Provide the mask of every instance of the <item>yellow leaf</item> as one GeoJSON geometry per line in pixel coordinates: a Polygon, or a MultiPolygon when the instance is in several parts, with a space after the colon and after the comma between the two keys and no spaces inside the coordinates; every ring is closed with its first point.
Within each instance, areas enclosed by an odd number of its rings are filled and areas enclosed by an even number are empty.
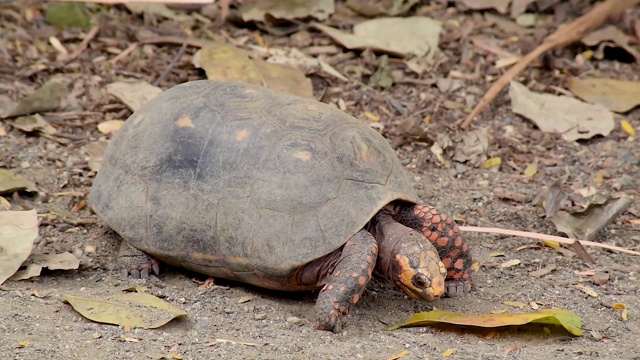
{"type": "Polygon", "coordinates": [[[553,248],[551,249],[556,249],[560,248],[560,243],[555,241],[549,240],[541,240],[543,244],[544,244],[548,247],[553,248]]]}
{"type": "Polygon", "coordinates": [[[447,350],[441,354],[443,357],[447,357],[451,356],[454,352],[454,350],[453,349],[449,349],[447,350]]]}
{"type": "Polygon", "coordinates": [[[533,310],[537,310],[539,309],[539,305],[535,302],[534,301],[530,302],[530,305],[533,310]]]}
{"type": "Polygon", "coordinates": [[[388,358],[387,360],[396,360],[401,358],[405,356],[409,353],[407,350],[404,350],[399,353],[388,358]]]}
{"type": "Polygon", "coordinates": [[[501,164],[501,158],[499,157],[494,157],[484,161],[482,164],[485,169],[490,169],[495,167],[499,167],[501,164]]]}
{"type": "Polygon", "coordinates": [[[621,316],[622,320],[627,321],[628,319],[628,311],[626,308],[622,310],[621,316]]]}
{"type": "Polygon", "coordinates": [[[588,60],[592,58],[594,54],[594,51],[592,50],[587,50],[581,53],[581,54],[584,58],[584,59],[588,60]]]}
{"type": "Polygon", "coordinates": [[[622,310],[621,315],[622,320],[624,320],[624,321],[628,320],[628,311],[625,305],[621,303],[614,303],[611,307],[613,308],[611,309],[622,310]]]}
{"type": "Polygon", "coordinates": [[[579,290],[592,297],[598,297],[598,295],[593,289],[585,287],[586,286],[580,285],[574,285],[575,288],[579,290]]]}
{"type": "Polygon", "coordinates": [[[627,120],[621,120],[620,124],[621,124],[622,129],[632,137],[636,135],[635,129],[633,127],[627,120]]]}
{"type": "Polygon", "coordinates": [[[489,255],[492,257],[502,257],[506,256],[506,254],[502,252],[493,252],[489,255]]]}
{"type": "Polygon", "coordinates": [[[27,340],[23,341],[22,341],[18,343],[19,347],[25,347],[30,346],[31,342],[27,340]]]}
{"type": "Polygon", "coordinates": [[[538,171],[538,167],[536,163],[530,163],[524,171],[524,175],[529,178],[534,176],[537,172],[538,171]]]}
{"type": "Polygon", "coordinates": [[[401,323],[392,326],[387,330],[394,330],[405,327],[426,326],[436,324],[447,324],[460,325],[469,327],[473,326],[485,328],[493,328],[509,326],[518,326],[531,323],[562,326],[573,335],[578,336],[582,336],[581,328],[582,324],[581,318],[573,312],[567,310],[556,308],[550,309],[541,309],[537,311],[528,313],[473,314],[457,313],[440,310],[435,310],[428,312],[424,312],[415,314],[401,323]]]}
{"type": "Polygon", "coordinates": [[[106,299],[94,299],[68,295],[63,295],[64,301],[69,303],[72,307],[82,315],[90,320],[98,322],[119,325],[124,327],[153,328],[157,328],[164,325],[172,319],[187,316],[186,312],[180,309],[176,308],[156,297],[145,293],[124,293],[117,294],[106,299]]]}
{"type": "Polygon", "coordinates": [[[100,132],[104,134],[109,134],[117,132],[124,124],[126,122],[122,120],[109,120],[98,124],[97,127],[99,131],[100,132]]]}
{"type": "Polygon", "coordinates": [[[522,309],[523,308],[527,305],[527,304],[523,302],[513,301],[503,301],[502,303],[505,305],[522,309]]]}
{"type": "Polygon", "coordinates": [[[376,115],[370,112],[366,111],[364,113],[365,118],[366,117],[371,121],[375,122],[379,122],[380,120],[380,118],[376,115]]]}

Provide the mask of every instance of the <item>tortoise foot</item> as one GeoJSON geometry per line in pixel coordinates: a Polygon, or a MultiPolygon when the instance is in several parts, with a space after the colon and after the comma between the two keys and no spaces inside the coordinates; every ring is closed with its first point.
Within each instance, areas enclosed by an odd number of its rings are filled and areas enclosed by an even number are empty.
{"type": "Polygon", "coordinates": [[[475,271],[468,243],[461,237],[460,230],[453,218],[441,213],[433,207],[425,205],[406,206],[400,205],[394,207],[390,210],[394,219],[404,225],[418,230],[435,245],[442,262],[447,269],[445,287],[447,296],[452,297],[471,291],[472,287],[472,277],[475,271]]]}
{"type": "Polygon", "coordinates": [[[149,255],[138,249],[133,247],[123,240],[120,247],[118,258],[118,262],[121,269],[121,275],[124,279],[130,276],[135,279],[149,279],[151,271],[158,276],[160,272],[160,268],[158,260],[149,256],[149,255]]]}
{"type": "Polygon", "coordinates": [[[350,313],[350,308],[358,302],[366,285],[371,278],[375,265],[378,251],[378,247],[373,235],[365,230],[361,230],[349,239],[343,247],[337,263],[318,297],[315,308],[316,312],[316,328],[323,330],[328,330],[338,333],[342,331],[346,316],[350,313]]]}

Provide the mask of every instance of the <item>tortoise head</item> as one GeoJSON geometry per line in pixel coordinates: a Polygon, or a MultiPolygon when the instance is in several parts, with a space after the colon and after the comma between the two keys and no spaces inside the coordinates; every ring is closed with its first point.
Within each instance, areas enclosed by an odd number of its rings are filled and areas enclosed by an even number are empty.
{"type": "Polygon", "coordinates": [[[397,244],[393,256],[390,262],[390,270],[392,273],[394,283],[410,297],[415,299],[429,301],[435,301],[444,293],[446,269],[439,257],[434,246],[425,238],[423,241],[407,241],[406,237],[414,237],[409,235],[422,235],[417,233],[405,234],[405,240],[397,244]]]}

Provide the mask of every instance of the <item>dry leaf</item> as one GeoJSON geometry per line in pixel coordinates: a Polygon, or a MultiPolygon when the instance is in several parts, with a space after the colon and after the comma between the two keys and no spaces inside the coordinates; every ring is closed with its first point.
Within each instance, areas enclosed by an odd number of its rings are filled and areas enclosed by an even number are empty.
{"type": "Polygon", "coordinates": [[[551,216],[550,219],[559,231],[574,239],[593,240],[596,234],[614,220],[632,204],[632,198],[625,196],[618,198],[612,198],[608,199],[601,204],[594,203],[587,206],[583,211],[570,213],[563,211],[559,211],[551,216]]]}
{"type": "Polygon", "coordinates": [[[538,270],[533,271],[529,273],[529,276],[534,277],[541,277],[548,274],[557,269],[557,266],[554,264],[552,264],[538,270]]]}
{"type": "Polygon", "coordinates": [[[70,295],[63,295],[63,299],[82,315],[90,320],[98,322],[111,324],[149,329],[161,327],[173,319],[187,316],[186,312],[180,309],[176,308],[156,297],[145,293],[124,293],[111,296],[105,299],[94,299],[70,295]]]}
{"type": "Polygon", "coordinates": [[[25,115],[41,112],[54,111],[59,109],[62,105],[64,100],[68,95],[67,87],[63,84],[55,80],[50,80],[43,84],[37,91],[9,107],[3,107],[0,111],[0,118],[12,117],[16,116],[25,115]]]}
{"type": "Polygon", "coordinates": [[[523,302],[513,301],[503,301],[502,303],[505,305],[522,309],[523,308],[527,305],[527,304],[523,302]]]}
{"type": "Polygon", "coordinates": [[[5,169],[0,169],[0,195],[19,191],[38,192],[34,183],[21,176],[17,175],[10,171],[5,169]]]}
{"type": "Polygon", "coordinates": [[[517,259],[513,259],[508,261],[507,261],[500,264],[500,268],[507,268],[519,265],[521,262],[521,260],[517,259]]]}
{"type": "Polygon", "coordinates": [[[164,4],[160,3],[156,3],[134,2],[125,1],[124,4],[128,10],[135,14],[141,14],[146,13],[155,15],[163,17],[172,20],[176,22],[180,22],[193,21],[195,17],[185,14],[179,13],[175,11],[170,9],[164,4]]]}
{"type": "Polygon", "coordinates": [[[105,141],[97,141],[95,142],[91,142],[87,144],[82,148],[87,155],[87,159],[90,170],[97,172],[99,170],[102,163],[104,159],[104,154],[109,143],[105,141]]]}
{"type": "Polygon", "coordinates": [[[531,323],[541,324],[558,325],[562,326],[575,336],[582,336],[581,328],[582,324],[581,318],[576,314],[567,310],[554,308],[552,309],[543,309],[530,313],[520,313],[514,314],[510,313],[488,314],[470,314],[456,313],[439,310],[414,314],[411,318],[407,319],[402,323],[391,326],[388,330],[393,330],[404,327],[421,326],[427,326],[436,323],[461,325],[466,327],[477,326],[477,327],[490,328],[508,326],[518,326],[531,323]]]}
{"type": "Polygon", "coordinates": [[[396,360],[401,358],[409,354],[408,350],[404,350],[399,353],[388,358],[387,360],[396,360]]]}
{"type": "Polygon", "coordinates": [[[76,256],[68,252],[57,254],[32,254],[22,265],[26,265],[26,269],[18,271],[9,279],[15,281],[27,279],[40,275],[42,269],[47,268],[50,270],[63,270],[78,269],[80,262],[76,256]]]}
{"type": "Polygon", "coordinates": [[[522,84],[512,81],[509,92],[512,103],[512,110],[516,113],[530,119],[544,132],[559,133],[567,141],[574,141],[580,139],[588,139],[596,135],[608,136],[616,125],[612,113],[601,105],[588,104],[567,96],[559,96],[548,94],[541,94],[530,91],[522,84]]]}
{"type": "MultiPolygon", "coordinates": [[[[581,39],[582,43],[588,46],[605,45],[615,45],[623,49],[633,56],[637,61],[640,60],[640,54],[633,48],[629,46],[628,37],[623,31],[612,25],[607,25],[588,34],[581,39]]],[[[597,56],[597,58],[604,58],[601,56],[597,56]]]]}
{"type": "Polygon", "coordinates": [[[106,87],[108,93],[116,97],[133,111],[136,111],[140,108],[147,102],[161,93],[162,89],[152,85],[145,81],[141,80],[133,80],[131,81],[120,81],[109,84],[106,87]]]}
{"type": "Polygon", "coordinates": [[[231,45],[223,44],[205,45],[194,57],[194,65],[205,70],[208,79],[213,80],[232,81],[252,84],[308,98],[313,98],[313,88],[311,82],[298,68],[286,65],[269,63],[259,59],[251,59],[248,53],[231,45]]]}
{"type": "Polygon", "coordinates": [[[598,294],[593,289],[586,287],[582,285],[574,285],[575,288],[592,297],[598,297],[598,294]]]}
{"type": "Polygon", "coordinates": [[[493,9],[497,10],[500,14],[506,14],[510,4],[512,0],[461,0],[459,1],[469,8],[476,10],[493,9]]]}
{"type": "Polygon", "coordinates": [[[105,121],[98,124],[97,127],[100,132],[104,134],[111,134],[116,132],[124,125],[125,121],[121,120],[107,120],[109,121],[105,121]]]}
{"type": "Polygon", "coordinates": [[[277,19],[284,19],[291,20],[312,17],[318,20],[326,20],[335,10],[335,4],[334,0],[263,0],[259,1],[249,1],[245,2],[241,9],[242,17],[243,21],[265,21],[265,16],[269,15],[277,19]]]}
{"type": "Polygon", "coordinates": [[[608,109],[617,112],[623,113],[632,109],[640,104],[640,82],[636,81],[627,81],[605,78],[574,78],[570,79],[569,88],[573,94],[588,102],[602,105],[608,109]]]}
{"type": "Polygon", "coordinates": [[[347,48],[363,50],[369,48],[375,51],[380,51],[399,56],[411,57],[406,64],[414,71],[420,73],[431,67],[444,56],[438,47],[440,34],[442,27],[440,22],[426,17],[414,16],[405,18],[395,17],[380,18],[366,21],[356,24],[353,28],[353,33],[347,33],[325,25],[314,23],[313,26],[347,48]]]}
{"type": "Polygon", "coordinates": [[[27,211],[0,211],[0,285],[2,284],[18,270],[23,262],[28,258],[31,253],[34,242],[38,235],[38,222],[36,210],[31,210],[27,211]]]}
{"type": "Polygon", "coordinates": [[[620,123],[621,127],[629,136],[634,137],[636,134],[636,132],[632,125],[631,125],[629,121],[625,120],[621,120],[620,123]]]}
{"type": "Polygon", "coordinates": [[[51,135],[56,134],[57,130],[52,126],[39,114],[36,114],[31,116],[22,116],[15,119],[11,124],[15,128],[19,129],[26,132],[31,132],[38,131],[42,133],[51,135]]]}

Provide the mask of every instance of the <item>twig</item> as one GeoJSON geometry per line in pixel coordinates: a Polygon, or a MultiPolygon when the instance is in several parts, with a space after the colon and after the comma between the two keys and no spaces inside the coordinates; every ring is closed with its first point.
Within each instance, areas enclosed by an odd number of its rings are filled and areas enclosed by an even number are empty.
{"type": "Polygon", "coordinates": [[[129,46],[119,54],[117,55],[112,59],[110,61],[111,64],[114,64],[130,54],[132,52],[138,47],[138,43],[136,42],[129,46]]]}
{"type": "Polygon", "coordinates": [[[112,4],[129,3],[133,2],[150,3],[175,3],[196,4],[207,4],[212,3],[216,0],[173,0],[169,1],[165,0],[137,0],[133,1],[123,0],[58,0],[56,1],[69,2],[84,2],[93,3],[112,4]]]}
{"type": "Polygon", "coordinates": [[[81,43],[68,57],[64,58],[63,62],[68,62],[76,58],[87,48],[89,43],[93,40],[98,33],[100,29],[99,25],[94,25],[90,30],[86,37],[85,37],[81,43]]]}
{"type": "Polygon", "coordinates": [[[542,240],[550,240],[566,244],[572,244],[579,243],[588,246],[605,248],[610,250],[622,252],[640,256],[640,252],[638,252],[615,246],[606,244],[583,240],[577,240],[561,237],[550,235],[529,232],[496,228],[477,227],[469,226],[460,226],[460,230],[470,232],[490,233],[497,234],[510,235],[530,238],[542,240]]]}
{"type": "Polygon", "coordinates": [[[187,47],[187,43],[183,43],[176,55],[173,58],[168,66],[162,74],[154,81],[153,85],[158,87],[160,83],[165,79],[176,64],[183,55],[187,47]]]}
{"type": "Polygon", "coordinates": [[[476,105],[472,111],[461,125],[463,129],[468,127],[472,123],[474,119],[500,92],[505,87],[533,61],[548,51],[565,46],[579,40],[585,35],[602,24],[607,19],[620,13],[626,9],[640,2],[640,0],[607,0],[596,6],[586,14],[580,17],[567,26],[561,27],[553,33],[545,38],[543,42],[531,52],[524,56],[512,67],[503,74],[489,89],[476,105]]]}

